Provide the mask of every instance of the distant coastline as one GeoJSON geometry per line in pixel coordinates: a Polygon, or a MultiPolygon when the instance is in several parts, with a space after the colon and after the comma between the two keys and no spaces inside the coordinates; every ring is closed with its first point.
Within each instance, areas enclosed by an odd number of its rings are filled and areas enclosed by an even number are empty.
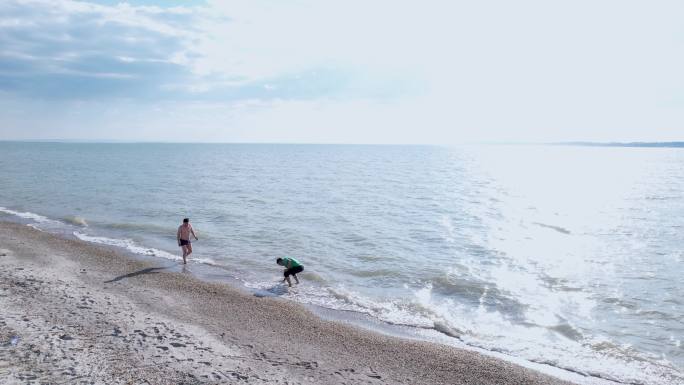
{"type": "Polygon", "coordinates": [[[684,142],[561,142],[557,143],[547,143],[553,145],[579,146],[600,147],[647,147],[652,148],[656,147],[661,148],[684,148],[684,142]]]}
{"type": "MultiPolygon", "coordinates": [[[[80,139],[0,139],[0,143],[49,143],[72,144],[224,144],[247,145],[334,145],[344,146],[348,145],[355,146],[441,146],[443,145],[425,143],[415,144],[393,143],[309,143],[287,142],[188,142],[162,141],[138,141],[98,139],[98,140],[80,139]]],[[[467,145],[533,145],[566,146],[607,147],[636,147],[659,148],[684,148],[684,141],[660,142],[601,142],[579,141],[569,141],[565,142],[478,142],[458,143],[454,146],[467,145]]]]}

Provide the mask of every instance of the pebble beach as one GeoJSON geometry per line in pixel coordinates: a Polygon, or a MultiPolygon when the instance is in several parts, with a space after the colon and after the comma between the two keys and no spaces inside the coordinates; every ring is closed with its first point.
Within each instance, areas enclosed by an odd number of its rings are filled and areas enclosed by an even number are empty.
{"type": "Polygon", "coordinates": [[[201,281],[173,266],[137,260],[114,250],[56,236],[14,223],[0,223],[0,266],[0,376],[3,384],[63,383],[116,384],[411,384],[565,384],[569,383],[505,361],[448,346],[387,336],[319,318],[299,304],[277,298],[258,297],[225,284],[201,281]]]}

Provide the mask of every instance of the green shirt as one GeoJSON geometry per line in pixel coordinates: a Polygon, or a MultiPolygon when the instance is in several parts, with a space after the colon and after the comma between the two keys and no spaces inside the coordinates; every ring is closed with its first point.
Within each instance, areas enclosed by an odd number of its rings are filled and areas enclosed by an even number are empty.
{"type": "Polygon", "coordinates": [[[296,259],[287,257],[285,258],[283,258],[283,266],[284,266],[289,269],[290,268],[299,267],[297,266],[302,266],[296,259]]]}

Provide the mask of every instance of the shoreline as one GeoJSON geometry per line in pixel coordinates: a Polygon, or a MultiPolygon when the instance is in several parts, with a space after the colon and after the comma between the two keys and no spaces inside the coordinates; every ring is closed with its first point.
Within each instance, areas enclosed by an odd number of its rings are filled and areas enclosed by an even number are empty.
{"type": "Polygon", "coordinates": [[[566,384],[570,383],[512,363],[472,351],[434,343],[395,337],[324,319],[300,304],[272,297],[259,297],[225,284],[202,281],[186,273],[172,271],[177,264],[136,260],[110,249],[63,238],[19,224],[0,222],[2,273],[0,303],[5,311],[0,318],[0,374],[15,384],[35,380],[59,381],[75,379],[123,383],[285,383],[338,384],[344,383],[399,384],[566,384]]]}
{"type": "MultiPolygon", "coordinates": [[[[223,284],[253,296],[279,298],[299,304],[316,316],[325,320],[340,323],[371,332],[402,339],[434,343],[474,352],[505,361],[573,383],[585,385],[609,385],[621,382],[607,379],[599,375],[592,375],[570,368],[565,368],[549,363],[532,361],[495,350],[480,347],[463,342],[459,337],[434,327],[424,327],[388,322],[361,311],[339,309],[298,301],[283,297],[283,292],[274,292],[269,289],[260,289],[246,285],[245,281],[225,272],[219,265],[208,264],[202,259],[191,258],[192,263],[185,266],[180,263],[180,256],[169,258],[169,251],[156,248],[149,249],[164,254],[162,255],[142,253],[130,249],[128,245],[97,241],[103,239],[112,240],[116,239],[94,237],[98,240],[91,240],[75,233],[44,230],[34,224],[17,221],[0,220],[0,224],[5,223],[24,225],[36,230],[64,239],[71,240],[120,254],[128,258],[145,263],[176,262],[165,271],[179,273],[188,273],[200,281],[223,284]]],[[[27,215],[38,216],[39,220],[54,221],[38,214],[12,212],[25,220],[27,215]]],[[[136,246],[135,249],[148,249],[144,246],[136,246]]]]}

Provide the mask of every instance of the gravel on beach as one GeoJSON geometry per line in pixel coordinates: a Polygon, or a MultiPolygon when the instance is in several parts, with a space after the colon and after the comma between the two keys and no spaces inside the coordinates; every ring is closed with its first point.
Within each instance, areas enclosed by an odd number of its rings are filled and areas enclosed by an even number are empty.
{"type": "Polygon", "coordinates": [[[149,384],[490,384],[565,384],[569,383],[505,361],[448,346],[387,336],[336,322],[320,319],[299,304],[277,298],[259,297],[222,283],[204,282],[180,271],[174,261],[152,262],[139,261],[112,249],[66,239],[14,223],[0,223],[0,384],[44,383],[149,384]]]}

